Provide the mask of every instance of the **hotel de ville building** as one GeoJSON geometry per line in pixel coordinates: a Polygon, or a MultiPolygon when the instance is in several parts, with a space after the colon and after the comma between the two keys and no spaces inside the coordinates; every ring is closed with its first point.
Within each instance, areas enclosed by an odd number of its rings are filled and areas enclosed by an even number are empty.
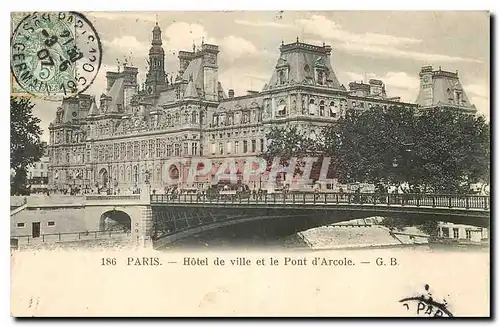
{"type": "MultiPolygon", "coordinates": [[[[212,159],[212,173],[197,178],[189,185],[177,185],[183,187],[205,188],[210,184],[219,165],[228,157],[236,159],[238,168],[242,166],[246,158],[257,156],[266,149],[266,133],[273,126],[296,125],[314,138],[323,126],[336,123],[349,109],[365,110],[377,105],[382,107],[397,106],[428,108],[444,105],[472,113],[477,110],[469,101],[462,87],[457,73],[434,69],[430,66],[422,67],[420,74],[420,89],[416,103],[404,103],[398,98],[387,98],[384,81],[372,79],[367,82],[350,82],[347,87],[340,83],[331,64],[331,46],[323,44],[319,46],[300,42],[281,44],[279,57],[267,83],[260,92],[249,91],[247,95],[234,97],[234,90],[225,91],[218,79],[218,46],[204,43],[200,48],[178,53],[179,64],[177,76],[168,76],[165,71],[165,53],[163,48],[160,27],[156,24],[153,29],[149,58],[149,69],[143,86],[137,83],[138,68],[125,66],[118,71],[106,73],[107,89],[99,98],[84,94],[63,100],[50,127],[49,162],[49,186],[53,189],[67,189],[74,186],[83,189],[104,189],[119,193],[139,187],[148,180],[154,190],[162,190],[166,187],[164,171],[181,182],[188,169],[190,158],[199,157],[212,159]],[[175,157],[183,158],[182,162],[165,167],[167,161],[175,157]]],[[[260,187],[257,180],[247,181],[251,189],[260,187]]]]}

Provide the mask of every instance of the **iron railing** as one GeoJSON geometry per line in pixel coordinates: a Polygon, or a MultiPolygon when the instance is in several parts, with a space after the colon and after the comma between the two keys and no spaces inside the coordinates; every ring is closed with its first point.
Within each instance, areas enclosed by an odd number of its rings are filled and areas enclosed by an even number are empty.
{"type": "Polygon", "coordinates": [[[442,208],[469,209],[475,209],[490,210],[490,197],[486,196],[451,194],[423,194],[419,193],[411,194],[386,194],[364,193],[334,193],[290,192],[288,193],[266,193],[246,195],[218,195],[196,194],[155,194],[150,196],[151,204],[253,204],[264,204],[309,205],[313,204],[320,205],[369,205],[408,206],[442,208]]]}
{"type": "Polygon", "coordinates": [[[42,234],[37,237],[33,237],[33,235],[18,235],[10,237],[11,241],[11,246],[13,242],[17,244],[31,244],[60,242],[77,241],[91,240],[98,239],[107,239],[114,238],[127,237],[131,235],[131,231],[113,230],[109,230],[107,231],[90,231],[76,232],[54,233],[42,234]]]}

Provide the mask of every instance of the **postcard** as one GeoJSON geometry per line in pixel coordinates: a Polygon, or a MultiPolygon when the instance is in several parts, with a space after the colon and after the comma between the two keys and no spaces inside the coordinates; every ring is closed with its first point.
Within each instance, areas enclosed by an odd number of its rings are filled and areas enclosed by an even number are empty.
{"type": "Polygon", "coordinates": [[[76,12],[11,12],[10,57],[11,84],[10,111],[11,122],[10,177],[11,316],[18,317],[490,317],[490,76],[490,13],[485,11],[242,11],[76,12]]]}

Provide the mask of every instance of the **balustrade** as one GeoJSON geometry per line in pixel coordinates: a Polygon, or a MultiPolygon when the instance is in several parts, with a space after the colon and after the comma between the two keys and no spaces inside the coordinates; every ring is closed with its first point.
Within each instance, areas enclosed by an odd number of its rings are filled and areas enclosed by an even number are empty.
{"type": "MultiPolygon", "coordinates": [[[[387,194],[365,193],[347,193],[319,192],[315,193],[309,192],[290,192],[286,193],[259,193],[230,195],[218,194],[157,194],[151,195],[151,204],[173,203],[194,204],[280,204],[287,205],[291,204],[316,205],[350,205],[377,206],[381,205],[392,206],[407,206],[462,209],[478,209],[489,210],[490,204],[490,198],[487,196],[467,195],[449,194],[387,194]]],[[[110,200],[118,196],[109,196],[110,200]]]]}

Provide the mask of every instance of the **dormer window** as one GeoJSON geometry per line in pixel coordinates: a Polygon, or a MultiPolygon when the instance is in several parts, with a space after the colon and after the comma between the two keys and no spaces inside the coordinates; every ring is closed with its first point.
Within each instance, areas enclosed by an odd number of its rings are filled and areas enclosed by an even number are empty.
{"type": "Polygon", "coordinates": [[[455,94],[455,98],[456,102],[457,105],[461,105],[462,103],[462,93],[457,91],[455,94]]]}
{"type": "Polygon", "coordinates": [[[280,58],[276,67],[277,73],[277,85],[283,85],[287,84],[288,80],[288,76],[289,66],[288,62],[284,59],[280,58]]]}
{"type": "Polygon", "coordinates": [[[320,85],[324,85],[325,83],[325,75],[323,71],[319,70],[318,69],[317,76],[317,84],[320,85]]]}

